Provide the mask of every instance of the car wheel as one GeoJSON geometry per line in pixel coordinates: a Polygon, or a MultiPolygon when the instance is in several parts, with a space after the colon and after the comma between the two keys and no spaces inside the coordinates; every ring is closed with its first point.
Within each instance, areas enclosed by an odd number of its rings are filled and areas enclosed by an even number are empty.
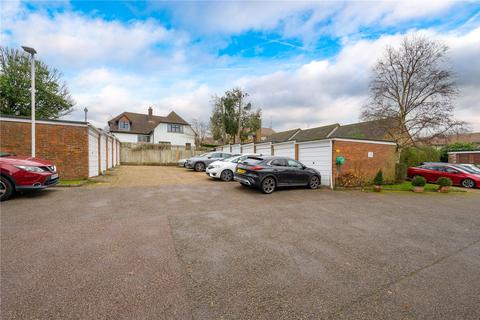
{"type": "Polygon", "coordinates": [[[0,180],[0,201],[2,201],[6,200],[12,196],[14,190],[13,185],[9,180],[3,177],[1,177],[0,180]]]}
{"type": "Polygon", "coordinates": [[[232,171],[227,169],[227,170],[222,171],[221,176],[221,180],[226,181],[232,181],[233,179],[233,173],[232,171]]]}
{"type": "Polygon", "coordinates": [[[276,187],[276,183],[274,178],[270,177],[266,177],[262,182],[261,187],[262,192],[267,193],[265,194],[270,194],[274,191],[276,187]]]}
{"type": "Polygon", "coordinates": [[[473,188],[475,186],[475,182],[471,179],[467,179],[469,178],[465,179],[461,182],[461,184],[462,186],[468,188],[473,188]]]}
{"type": "Polygon", "coordinates": [[[318,176],[312,176],[310,179],[309,183],[309,187],[312,189],[317,189],[320,185],[320,180],[318,176]]]}
{"type": "Polygon", "coordinates": [[[201,171],[205,171],[205,164],[201,162],[197,162],[199,163],[196,163],[194,167],[195,171],[199,172],[201,171]]]}

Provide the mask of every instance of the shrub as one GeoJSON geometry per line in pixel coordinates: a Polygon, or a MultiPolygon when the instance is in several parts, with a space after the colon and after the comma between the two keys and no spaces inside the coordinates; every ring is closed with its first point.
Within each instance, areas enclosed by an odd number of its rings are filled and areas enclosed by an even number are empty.
{"type": "Polygon", "coordinates": [[[405,148],[401,151],[400,158],[400,163],[404,164],[408,167],[417,166],[424,162],[440,162],[440,151],[432,147],[428,146],[424,146],[422,147],[409,147],[405,148]]]}
{"type": "Polygon", "coordinates": [[[425,186],[426,182],[425,178],[421,176],[415,176],[412,180],[411,182],[412,186],[418,186],[420,187],[425,186]]]}
{"type": "Polygon", "coordinates": [[[383,175],[382,170],[378,170],[378,171],[375,176],[373,181],[374,185],[383,185],[384,183],[383,175]]]}
{"type": "Polygon", "coordinates": [[[347,172],[340,174],[337,179],[337,182],[339,186],[346,187],[356,187],[361,186],[364,184],[364,180],[360,177],[351,172],[347,172]]]}
{"type": "Polygon", "coordinates": [[[405,181],[405,180],[407,176],[407,165],[403,163],[397,163],[395,166],[395,182],[399,183],[405,181]]]}
{"type": "Polygon", "coordinates": [[[446,177],[441,177],[437,180],[437,184],[440,186],[444,187],[451,186],[452,184],[452,180],[446,177]]]}

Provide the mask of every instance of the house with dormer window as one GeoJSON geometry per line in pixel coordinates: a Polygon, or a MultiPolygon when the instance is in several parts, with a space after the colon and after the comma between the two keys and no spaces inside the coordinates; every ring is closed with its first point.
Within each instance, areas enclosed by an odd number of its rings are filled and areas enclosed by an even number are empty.
{"type": "Polygon", "coordinates": [[[108,121],[110,132],[122,142],[131,142],[135,143],[139,142],[154,143],[167,143],[173,145],[191,147],[195,145],[195,133],[190,124],[176,113],[172,111],[166,116],[159,116],[153,115],[153,109],[150,107],[147,114],[134,113],[130,112],[124,112],[112,119],[108,121]]]}

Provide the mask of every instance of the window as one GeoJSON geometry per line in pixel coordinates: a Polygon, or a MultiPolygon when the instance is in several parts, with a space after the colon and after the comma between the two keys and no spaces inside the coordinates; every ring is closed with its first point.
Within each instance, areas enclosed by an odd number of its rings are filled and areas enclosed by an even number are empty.
{"type": "Polygon", "coordinates": [[[129,121],[125,120],[121,120],[120,122],[119,120],[119,125],[118,125],[120,130],[122,130],[129,131],[130,129],[130,125],[129,121]]]}
{"type": "Polygon", "coordinates": [[[209,156],[212,158],[223,158],[222,155],[222,153],[213,153],[209,156]]]}
{"type": "Polygon", "coordinates": [[[168,132],[179,133],[183,133],[183,125],[177,124],[168,124],[168,132]]]}
{"type": "Polygon", "coordinates": [[[150,142],[150,136],[148,135],[138,135],[137,138],[137,142],[150,142]]]}
{"type": "Polygon", "coordinates": [[[277,159],[273,160],[270,164],[273,166],[287,166],[287,161],[286,163],[285,159],[277,159]]]}
{"type": "Polygon", "coordinates": [[[287,159],[288,165],[289,167],[293,167],[301,169],[303,169],[303,165],[302,165],[298,162],[294,160],[290,159],[288,161],[287,159]]]}

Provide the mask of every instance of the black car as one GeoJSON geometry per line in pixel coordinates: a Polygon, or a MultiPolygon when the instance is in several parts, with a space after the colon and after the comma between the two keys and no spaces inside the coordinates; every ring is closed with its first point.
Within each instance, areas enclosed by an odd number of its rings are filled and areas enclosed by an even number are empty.
{"type": "Polygon", "coordinates": [[[262,157],[252,156],[237,165],[234,176],[234,180],[240,182],[242,185],[256,187],[265,193],[270,194],[278,187],[285,186],[307,186],[313,189],[317,189],[321,183],[321,175],[317,170],[307,167],[295,160],[287,157],[273,156],[262,157]]]}

